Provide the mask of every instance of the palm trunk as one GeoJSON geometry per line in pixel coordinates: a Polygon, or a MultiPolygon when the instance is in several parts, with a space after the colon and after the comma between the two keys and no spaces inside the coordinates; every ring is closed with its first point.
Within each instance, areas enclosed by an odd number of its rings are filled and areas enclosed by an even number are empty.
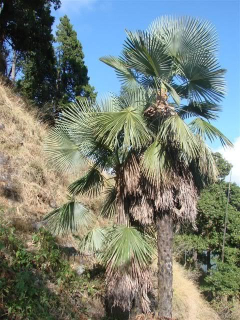
{"type": "Polygon", "coordinates": [[[173,222],[171,216],[168,214],[163,214],[157,217],[157,233],[158,255],[158,314],[161,318],[168,319],[172,319],[172,303],[173,291],[172,287],[173,279],[172,264],[173,230],[173,222]]]}

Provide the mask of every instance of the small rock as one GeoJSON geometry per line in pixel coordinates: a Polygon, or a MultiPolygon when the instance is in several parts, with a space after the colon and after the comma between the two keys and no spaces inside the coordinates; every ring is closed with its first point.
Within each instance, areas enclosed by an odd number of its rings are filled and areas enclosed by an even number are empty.
{"type": "Polygon", "coordinates": [[[0,172],[0,182],[10,182],[10,175],[8,174],[1,174],[0,172]]]}
{"type": "Polygon", "coordinates": [[[1,123],[0,124],[0,130],[4,130],[5,129],[5,125],[1,123]]]}
{"type": "Polygon", "coordinates": [[[82,275],[83,274],[85,270],[85,266],[84,265],[80,265],[76,268],[76,272],[78,275],[82,275]]]}
{"type": "Polygon", "coordinates": [[[52,208],[57,208],[57,206],[56,201],[52,199],[52,200],[49,201],[49,206],[52,208]]]}
{"type": "Polygon", "coordinates": [[[8,163],[9,157],[4,155],[1,151],[0,154],[0,165],[4,165],[8,163]]]}
{"type": "Polygon", "coordinates": [[[41,228],[44,227],[45,223],[44,221],[39,221],[41,222],[34,222],[32,225],[33,229],[37,231],[41,228]]]}

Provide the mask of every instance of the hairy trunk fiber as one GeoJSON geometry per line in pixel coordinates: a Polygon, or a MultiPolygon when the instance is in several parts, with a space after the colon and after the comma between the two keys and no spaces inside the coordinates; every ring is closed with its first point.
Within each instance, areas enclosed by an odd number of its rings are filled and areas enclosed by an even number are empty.
{"type": "Polygon", "coordinates": [[[172,269],[172,257],[173,235],[173,222],[171,216],[167,214],[164,214],[157,217],[157,233],[158,255],[158,316],[172,319],[172,299],[173,293],[172,284],[173,280],[172,269]]]}

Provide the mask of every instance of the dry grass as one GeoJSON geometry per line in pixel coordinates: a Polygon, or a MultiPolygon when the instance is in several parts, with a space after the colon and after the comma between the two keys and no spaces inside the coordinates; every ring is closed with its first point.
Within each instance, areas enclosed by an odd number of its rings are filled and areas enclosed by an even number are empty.
{"type": "Polygon", "coordinates": [[[66,200],[66,189],[67,181],[66,177],[61,176],[46,166],[46,163],[43,152],[43,142],[46,132],[46,127],[38,122],[34,113],[29,111],[26,104],[17,96],[14,94],[10,88],[3,84],[3,80],[0,80],[0,183],[0,206],[6,208],[12,208],[8,210],[9,217],[13,215],[14,219],[19,218],[35,221],[41,220],[43,216],[51,210],[55,203],[58,205],[66,200]]]}
{"type": "Polygon", "coordinates": [[[178,263],[174,263],[174,268],[173,272],[174,276],[173,279],[174,295],[173,302],[174,306],[173,307],[174,310],[173,317],[179,320],[220,320],[219,316],[213,311],[208,304],[201,295],[195,284],[191,280],[187,278],[187,275],[183,267],[181,267],[178,263]]]}
{"type": "MultiPolygon", "coordinates": [[[[196,285],[193,281],[189,279],[187,272],[181,265],[174,261],[173,268],[173,320],[220,320],[220,318],[214,310],[210,306],[206,300],[202,297],[196,285]]],[[[155,294],[157,296],[157,279],[155,276],[153,279],[153,283],[155,294]]],[[[152,267],[155,275],[157,272],[157,258],[153,263],[152,267]]],[[[143,320],[147,320],[151,319],[158,320],[158,317],[148,317],[140,319],[143,320]]]]}

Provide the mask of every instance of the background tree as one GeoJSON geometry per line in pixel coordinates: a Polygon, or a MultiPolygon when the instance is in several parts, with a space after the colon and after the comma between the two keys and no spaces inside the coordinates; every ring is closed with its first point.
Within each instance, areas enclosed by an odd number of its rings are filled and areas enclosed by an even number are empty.
{"type": "Polygon", "coordinates": [[[41,52],[34,52],[28,53],[22,61],[21,65],[23,77],[17,81],[17,85],[23,94],[27,97],[36,105],[42,109],[44,106],[49,105],[51,106],[51,113],[54,113],[55,100],[56,94],[56,81],[57,73],[53,48],[52,49],[52,56],[47,59],[41,52]]]}
{"type": "MultiPolygon", "coordinates": [[[[41,55],[46,57],[46,61],[52,58],[52,43],[53,37],[51,33],[51,28],[55,18],[51,14],[51,7],[53,4],[55,9],[60,8],[61,0],[53,0],[49,1],[45,0],[34,0],[30,1],[26,0],[0,0],[0,51],[3,52],[6,48],[11,50],[14,56],[14,52],[18,54],[33,52],[41,52],[41,55]]],[[[12,62],[15,63],[16,59],[12,59],[12,62]]],[[[14,66],[10,66],[9,68],[14,68],[14,66]]]]}
{"type": "Polygon", "coordinates": [[[57,46],[56,50],[57,66],[57,98],[58,104],[63,105],[73,101],[79,97],[85,97],[95,99],[96,95],[94,91],[94,87],[90,87],[89,83],[88,70],[84,62],[84,55],[82,50],[82,46],[80,42],[77,38],[77,33],[73,29],[73,27],[70,23],[69,19],[66,15],[60,19],[60,23],[57,27],[56,38],[57,46]]]}

